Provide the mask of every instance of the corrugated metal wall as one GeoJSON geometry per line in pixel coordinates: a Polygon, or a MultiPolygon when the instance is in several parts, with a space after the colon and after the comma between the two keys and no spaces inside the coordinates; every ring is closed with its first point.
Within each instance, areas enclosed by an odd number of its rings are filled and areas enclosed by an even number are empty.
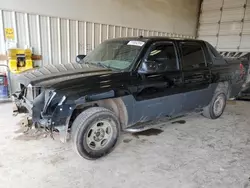
{"type": "Polygon", "coordinates": [[[250,0],[203,0],[201,11],[199,26],[198,34],[198,38],[203,39],[208,41],[220,51],[246,52],[250,52],[250,0]]]}
{"type": "MultiPolygon", "coordinates": [[[[6,52],[5,28],[14,28],[14,41],[18,48],[32,48],[34,54],[38,55],[42,55],[42,61],[35,61],[35,66],[42,66],[48,64],[62,64],[73,63],[77,54],[86,54],[95,48],[98,44],[107,39],[120,37],[135,36],[163,36],[187,38],[194,38],[194,36],[189,36],[179,35],[175,33],[168,33],[160,31],[148,30],[137,28],[124,27],[117,25],[110,25],[103,23],[97,23],[79,20],[73,20],[65,18],[53,17],[6,10],[0,10],[0,54],[5,54],[6,52]]],[[[11,79],[12,91],[16,91],[18,87],[17,81],[14,75],[11,75],[11,79]]],[[[6,71],[6,69],[0,66],[0,71],[6,71]]],[[[0,64],[7,64],[7,62],[0,61],[0,64]]]]}
{"type": "Polygon", "coordinates": [[[19,48],[32,47],[34,54],[41,54],[43,58],[42,62],[37,62],[39,66],[47,64],[54,64],[61,63],[65,64],[74,62],[76,54],[86,54],[95,48],[98,44],[107,39],[120,37],[133,36],[137,36],[141,35],[146,36],[162,36],[177,37],[194,38],[191,36],[186,36],[158,31],[135,28],[122,27],[117,25],[110,25],[77,20],[73,20],[62,18],[52,17],[32,14],[9,11],[4,10],[0,10],[0,53],[5,53],[4,28],[13,28],[15,32],[15,40],[19,48]]]}

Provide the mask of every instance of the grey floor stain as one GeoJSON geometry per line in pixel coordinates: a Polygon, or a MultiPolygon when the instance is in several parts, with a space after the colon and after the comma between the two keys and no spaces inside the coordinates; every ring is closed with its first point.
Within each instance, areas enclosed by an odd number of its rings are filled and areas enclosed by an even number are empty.
{"type": "Polygon", "coordinates": [[[131,134],[136,137],[141,136],[147,136],[158,135],[164,131],[160,129],[156,129],[152,128],[153,129],[150,129],[136,133],[131,134]]]}
{"type": "Polygon", "coordinates": [[[144,139],[140,140],[142,143],[144,143],[148,141],[147,139],[144,139]]]}
{"type": "Polygon", "coordinates": [[[124,139],[123,141],[124,143],[128,143],[132,141],[132,139],[124,139]]]}
{"type": "Polygon", "coordinates": [[[28,129],[23,127],[21,128],[17,129],[19,130],[14,131],[14,133],[22,133],[26,131],[28,129]]]}
{"type": "Polygon", "coordinates": [[[52,165],[56,165],[56,164],[61,162],[65,160],[65,158],[61,156],[58,156],[54,157],[54,158],[50,160],[50,162],[52,165]]]}
{"type": "Polygon", "coordinates": [[[14,138],[16,140],[28,141],[33,140],[39,140],[44,138],[48,136],[48,133],[43,131],[39,131],[35,129],[32,129],[28,131],[28,132],[20,134],[20,135],[14,138]]]}
{"type": "Polygon", "coordinates": [[[172,124],[185,124],[187,122],[184,120],[180,120],[172,122],[172,124]]]}

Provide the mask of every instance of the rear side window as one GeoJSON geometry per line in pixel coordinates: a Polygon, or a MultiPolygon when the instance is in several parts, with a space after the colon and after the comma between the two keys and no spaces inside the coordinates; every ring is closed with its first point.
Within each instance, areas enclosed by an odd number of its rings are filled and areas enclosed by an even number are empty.
{"type": "Polygon", "coordinates": [[[181,43],[182,59],[182,64],[183,70],[187,70],[201,68],[206,67],[206,62],[204,54],[202,47],[199,43],[191,42],[184,42],[186,43],[181,43]]]}
{"type": "Polygon", "coordinates": [[[214,58],[216,57],[217,58],[221,58],[221,56],[210,43],[207,43],[208,48],[214,58]]]}

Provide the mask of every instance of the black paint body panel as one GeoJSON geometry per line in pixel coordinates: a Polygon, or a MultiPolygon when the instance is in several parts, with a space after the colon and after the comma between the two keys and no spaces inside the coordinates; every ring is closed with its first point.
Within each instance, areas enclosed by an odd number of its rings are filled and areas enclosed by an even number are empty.
{"type": "MultiPolygon", "coordinates": [[[[208,48],[206,42],[197,40],[177,40],[160,37],[155,37],[151,38],[132,38],[128,40],[140,40],[146,43],[141,52],[128,70],[120,71],[111,70],[103,68],[98,68],[89,70],[85,65],[76,71],[64,72],[53,76],[49,75],[35,78],[29,82],[25,81],[25,85],[30,84],[34,87],[49,88],[56,92],[56,96],[49,107],[48,111],[42,113],[44,119],[50,120],[48,124],[55,126],[65,126],[68,122],[69,118],[76,107],[87,103],[105,99],[121,98],[126,108],[128,116],[128,123],[124,129],[139,122],[145,122],[157,118],[169,116],[174,116],[197,109],[201,109],[209,104],[219,82],[227,81],[231,84],[233,93],[237,93],[243,83],[243,79],[238,79],[239,61],[230,63],[221,57],[214,58],[208,48]],[[179,69],[174,71],[165,71],[157,73],[139,73],[138,71],[141,64],[144,60],[150,46],[159,42],[170,42],[175,45],[178,65],[179,69]],[[207,67],[190,70],[183,70],[182,53],[180,47],[180,43],[189,41],[199,43],[202,47],[207,67]],[[58,105],[63,96],[66,96],[66,100],[62,105],[58,105]]],[[[41,118],[39,112],[43,111],[44,104],[40,105],[33,104],[33,111],[36,112],[33,116],[33,121],[40,122],[41,118]]],[[[31,77],[27,71],[25,78],[31,77]]],[[[113,39],[116,40],[126,40],[124,39],[113,39]]],[[[38,99],[38,103],[42,103],[38,99]]]]}

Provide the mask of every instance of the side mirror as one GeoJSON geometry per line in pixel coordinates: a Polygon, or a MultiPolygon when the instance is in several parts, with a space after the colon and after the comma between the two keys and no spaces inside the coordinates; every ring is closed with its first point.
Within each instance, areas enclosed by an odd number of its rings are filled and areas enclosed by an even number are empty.
{"type": "Polygon", "coordinates": [[[148,73],[153,73],[157,72],[158,68],[158,66],[156,62],[155,61],[151,61],[145,60],[147,61],[143,61],[138,71],[138,73],[145,73],[143,74],[148,73]]]}
{"type": "Polygon", "coordinates": [[[78,55],[77,54],[76,59],[75,61],[78,63],[82,63],[80,62],[87,56],[85,55],[78,55]]]}

